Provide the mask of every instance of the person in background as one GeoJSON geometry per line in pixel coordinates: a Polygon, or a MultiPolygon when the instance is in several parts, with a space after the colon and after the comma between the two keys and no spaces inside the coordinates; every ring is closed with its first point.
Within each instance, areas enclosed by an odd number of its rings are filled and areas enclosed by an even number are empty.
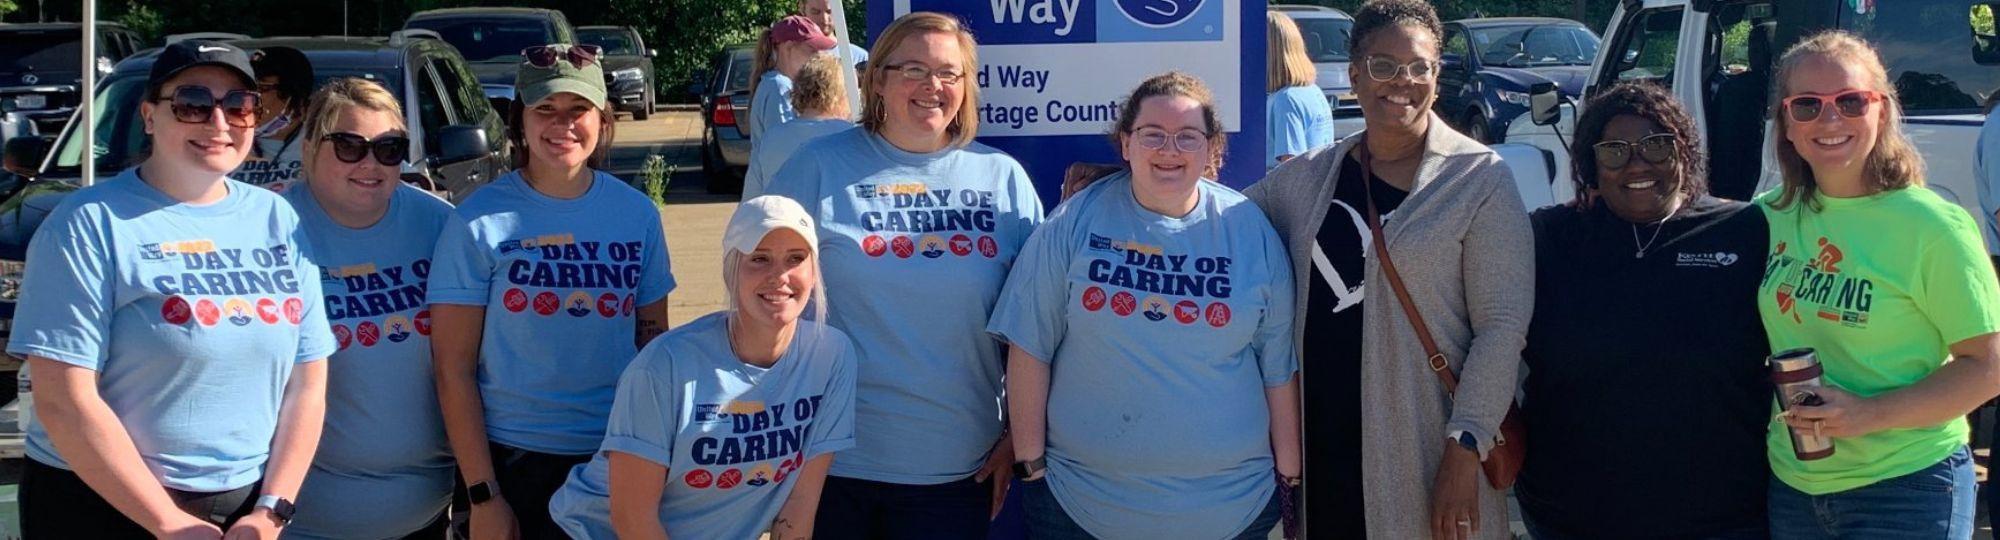
{"type": "Polygon", "coordinates": [[[1768,433],[1770,527],[1773,538],[1972,538],[1977,491],[1965,415],[2000,392],[2000,285],[1982,247],[1977,220],[1924,186],[1923,161],[1901,129],[1903,112],[1874,47],[1849,33],[1830,31],[1808,36],[1780,57],[1773,149],[1782,173],[1782,186],[1758,198],[1770,224],[1770,255],[1756,301],[1773,351],[1812,347],[1823,369],[1817,403],[1788,398],[1791,407],[1771,421],[1768,433]],[[1796,457],[1791,432],[1832,439],[1834,454],[1814,461],[1796,457]]]}
{"type": "Polygon", "coordinates": [[[759,74],[750,89],[752,96],[747,126],[753,139],[768,133],[778,125],[791,121],[798,115],[788,99],[793,89],[793,78],[810,57],[834,47],[838,41],[821,32],[819,25],[804,17],[794,15],[780,20],[767,31],[768,47],[760,40],[757,55],[761,65],[753,66],[753,73],[759,74]]]}
{"type": "MultiPolygon", "coordinates": [[[[1983,229],[1988,252],[1996,269],[2000,269],[2000,255],[1991,255],[2000,251],[2000,88],[1989,94],[1985,105],[1987,116],[1975,145],[1975,183],[1983,214],[1978,219],[1987,225],[1983,229]]],[[[1984,488],[1989,493],[2000,493],[2000,479],[2000,475],[1989,475],[1984,488]]],[[[1989,516],[2000,515],[2000,496],[1989,496],[1988,501],[1989,516]]],[[[2000,414],[1994,414],[1994,433],[2000,433],[2000,414]]]]}
{"type": "Polygon", "coordinates": [[[574,466],[589,461],[603,440],[618,378],[641,347],[667,329],[669,292],[675,287],[658,207],[627,183],[599,169],[615,139],[615,116],[608,103],[602,69],[590,48],[552,43],[525,50],[514,88],[521,99],[510,108],[508,138],[516,146],[514,171],[477,190],[454,211],[437,242],[429,293],[434,327],[432,345],[438,391],[446,430],[471,502],[470,526],[472,538],[564,538],[550,518],[548,502],[574,466]]]}
{"type": "Polygon", "coordinates": [[[576,467],[550,505],[557,522],[575,538],[755,539],[768,529],[772,539],[811,539],[818,503],[833,453],[853,446],[855,354],[846,334],[827,325],[815,229],[806,211],[791,199],[766,195],[739,204],[724,230],[723,278],[729,309],[699,318],[664,335],[643,349],[622,377],[602,448],[589,464],[576,467]],[[800,321],[807,308],[816,311],[814,319],[800,321]]]}
{"type": "Polygon", "coordinates": [[[252,65],[257,75],[257,90],[260,96],[260,124],[257,129],[251,156],[230,176],[236,180],[282,193],[304,175],[303,147],[308,144],[298,141],[309,96],[313,93],[315,77],[309,59],[298,49],[280,46],[261,49],[252,54],[252,65]]]}
{"type": "MultiPolygon", "coordinates": [[[[829,0],[799,0],[797,14],[805,17],[818,25],[824,34],[837,38],[842,35],[843,29],[836,27],[833,11],[829,0]]],[[[853,35],[849,35],[840,53],[846,56],[851,65],[860,69],[869,59],[868,51],[856,41],[853,35]]]]}
{"type": "Polygon", "coordinates": [[[1022,165],[1006,154],[974,141],[978,126],[977,61],[973,36],[951,15],[917,11],[894,20],[877,39],[861,84],[864,106],[860,128],[821,137],[800,148],[771,179],[768,193],[798,200],[820,227],[819,246],[831,300],[827,321],[849,333],[859,354],[855,422],[857,446],[835,460],[821,501],[815,533],[818,538],[984,538],[1008,486],[1013,450],[1002,426],[1002,349],[983,332],[1012,262],[1043,215],[1040,201],[1022,165]],[[899,208],[898,202],[920,199],[922,208],[899,208]]]}
{"type": "Polygon", "coordinates": [[[1448,540],[1506,538],[1510,535],[1507,498],[1484,478],[1482,462],[1491,452],[1516,389],[1519,362],[1535,299],[1533,236],[1510,171],[1488,147],[1458,133],[1430,111],[1436,98],[1442,26],[1430,4],[1419,0],[1371,0],[1355,12],[1350,70],[1366,131],[1294,158],[1245,191],[1270,219],[1290,251],[1296,283],[1305,447],[1304,533],[1309,537],[1448,540]],[[1385,245],[1415,307],[1459,382],[1455,395],[1445,388],[1384,274],[1369,215],[1379,215],[1385,245]]]}
{"type": "Polygon", "coordinates": [[[430,313],[425,298],[433,248],[452,209],[446,202],[398,179],[411,146],[397,97],[378,83],[357,78],[338,78],[317,91],[307,114],[301,117],[307,173],[303,184],[283,194],[300,216],[309,256],[326,270],[319,275],[328,317],[339,350],[330,357],[326,420],[318,452],[301,490],[301,509],[285,536],[300,539],[399,538],[443,540],[448,522],[444,513],[452,497],[454,467],[439,413],[431,362],[430,313]]]}
{"type": "Polygon", "coordinates": [[[162,48],[151,70],[139,112],[153,149],[143,162],[110,179],[75,192],[51,210],[31,241],[7,353],[25,359],[33,377],[34,415],[27,419],[27,458],[20,484],[21,531],[24,538],[173,539],[260,538],[275,538],[294,513],[300,487],[318,445],[324,413],[328,356],[336,349],[321,302],[320,269],[307,257],[298,214],[276,194],[227,179],[249,153],[260,104],[247,53],[230,44],[189,39],[162,48]]]}
{"type": "Polygon", "coordinates": [[[789,99],[798,114],[797,118],[774,127],[754,143],[742,193],[744,201],[760,196],[769,184],[770,176],[806,142],[830,134],[852,129],[843,73],[837,58],[827,55],[814,55],[799,70],[789,99]]]}
{"type": "Polygon", "coordinates": [[[1267,35],[1266,166],[1267,170],[1308,150],[1332,144],[1335,139],[1331,107],[1323,92],[1316,85],[1316,67],[1307,52],[1299,30],[1290,17],[1275,11],[1266,11],[1267,35]]]}
{"type": "Polygon", "coordinates": [[[1284,500],[1298,483],[1300,455],[1290,260],[1270,223],[1244,196],[1212,180],[1224,155],[1225,134],[1208,88],[1192,76],[1173,71],[1142,82],[1124,102],[1112,138],[1130,168],[1093,184],[1067,200],[1024,246],[986,330],[1009,345],[1008,402],[1015,454],[1024,465],[1023,496],[1031,538],[1043,539],[1135,538],[1264,539],[1279,521],[1284,500]]]}
{"type": "Polygon", "coordinates": [[[1650,83],[1620,83],[1596,94],[1577,123],[1572,169],[1576,201],[1535,211],[1536,299],[1523,357],[1528,371],[1522,409],[1532,446],[1514,493],[1535,540],[1610,538],[1758,539],[1767,537],[1765,432],[1773,392],[1764,362],[1770,351],[1754,299],[1763,274],[1767,233],[1763,214],[1749,204],[1709,196],[1701,144],[1692,119],[1666,89],[1650,83]]]}

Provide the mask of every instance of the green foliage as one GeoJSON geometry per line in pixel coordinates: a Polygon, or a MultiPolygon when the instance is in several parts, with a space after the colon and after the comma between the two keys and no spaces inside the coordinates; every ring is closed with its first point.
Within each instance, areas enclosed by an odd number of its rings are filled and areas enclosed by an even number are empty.
{"type": "Polygon", "coordinates": [[[655,62],[661,100],[668,102],[688,102],[694,99],[684,91],[696,72],[707,68],[712,56],[731,45],[753,42],[760,31],[784,16],[793,14],[797,6],[796,0],[617,0],[612,5],[609,20],[599,24],[617,24],[633,26],[647,39],[649,46],[662,52],[655,62]]]}
{"type": "Polygon", "coordinates": [[[1996,34],[1995,11],[1993,7],[1985,5],[1976,5],[1971,7],[1971,24],[1974,32],[1979,35],[1992,36],[1996,34]]]}
{"type": "Polygon", "coordinates": [[[139,4],[135,1],[127,1],[125,12],[117,17],[116,21],[137,33],[145,42],[152,42],[163,37],[161,30],[165,26],[165,22],[160,13],[144,5],[139,4]]]}
{"type": "Polygon", "coordinates": [[[0,18],[4,18],[9,14],[19,10],[20,6],[13,0],[0,0],[0,18]]]}
{"type": "MultiPolygon", "coordinates": [[[[1443,20],[1447,21],[1464,18],[1479,17],[1526,16],[1571,18],[1584,23],[1600,34],[1607,25],[1611,14],[1618,2],[1607,0],[1431,0],[1433,5],[1443,20]],[[1580,7],[1582,15],[1577,15],[1580,7]]],[[[1360,7],[1364,0],[1284,0],[1271,3],[1315,4],[1335,7],[1351,13],[1360,7]]]]}
{"type": "Polygon", "coordinates": [[[640,174],[644,192],[658,205],[665,205],[665,188],[669,178],[674,174],[675,167],[666,163],[664,157],[658,154],[652,154],[647,157],[640,174]]]}

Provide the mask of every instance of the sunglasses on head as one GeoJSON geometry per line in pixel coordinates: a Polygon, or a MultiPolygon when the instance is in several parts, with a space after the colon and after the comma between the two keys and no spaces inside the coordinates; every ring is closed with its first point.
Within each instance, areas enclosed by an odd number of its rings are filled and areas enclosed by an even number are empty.
{"type": "Polygon", "coordinates": [[[176,88],[171,96],[155,97],[153,101],[168,101],[176,121],[189,124],[208,124],[212,119],[215,110],[221,110],[226,124],[233,127],[242,128],[256,127],[257,113],[260,103],[260,97],[256,92],[245,90],[233,90],[226,93],[218,100],[212,91],[206,87],[189,85],[176,88]]]}
{"type": "Polygon", "coordinates": [[[566,60],[574,67],[581,68],[598,62],[598,58],[602,55],[602,48],[595,45],[550,44],[529,47],[522,50],[521,54],[528,65],[544,69],[554,67],[557,61],[566,60]]]}
{"type": "Polygon", "coordinates": [[[1864,116],[1872,103],[1887,99],[1884,94],[1870,90],[1851,90],[1832,95],[1808,94],[1798,94],[1785,98],[1782,102],[1792,122],[1804,123],[1819,120],[1824,116],[1829,102],[1842,118],[1858,118],[1864,116]]]}
{"type": "Polygon", "coordinates": [[[357,163],[372,152],[375,162],[385,166],[398,166],[404,161],[410,142],[406,136],[398,135],[386,135],[371,141],[357,134],[341,132],[324,135],[321,140],[332,142],[335,158],[344,163],[357,163]]]}
{"type": "Polygon", "coordinates": [[[1636,148],[1636,153],[1646,161],[1655,164],[1665,164],[1671,161],[1675,156],[1677,137],[1670,133],[1660,133],[1643,137],[1636,142],[1617,140],[1605,141],[1594,144],[1593,148],[1598,165],[1610,169],[1620,169],[1629,164],[1636,148]]]}

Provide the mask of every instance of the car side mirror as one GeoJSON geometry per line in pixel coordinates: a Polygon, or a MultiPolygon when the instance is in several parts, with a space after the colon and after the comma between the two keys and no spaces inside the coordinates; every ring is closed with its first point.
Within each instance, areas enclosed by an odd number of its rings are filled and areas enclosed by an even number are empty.
{"type": "Polygon", "coordinates": [[[1559,107],[1561,99],[1556,83],[1551,82],[1541,82],[1530,85],[1529,104],[1531,115],[1531,121],[1536,125],[1548,126],[1556,124],[1560,117],[1559,107]]]}
{"type": "Polygon", "coordinates": [[[33,177],[55,143],[55,136],[42,136],[18,136],[7,140],[0,154],[4,154],[4,158],[0,160],[0,168],[23,177],[33,177]]]}
{"type": "Polygon", "coordinates": [[[655,49],[647,49],[643,55],[647,58],[656,58],[658,55],[658,51],[655,49]]]}
{"type": "Polygon", "coordinates": [[[452,125],[441,128],[437,135],[438,147],[432,162],[432,166],[443,166],[466,162],[485,156],[490,149],[484,128],[468,125],[452,125]]]}

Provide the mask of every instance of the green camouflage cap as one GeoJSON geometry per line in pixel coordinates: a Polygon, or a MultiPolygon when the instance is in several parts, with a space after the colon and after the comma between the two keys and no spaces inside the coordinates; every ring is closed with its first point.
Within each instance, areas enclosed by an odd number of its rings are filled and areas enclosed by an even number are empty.
{"type": "MultiPolygon", "coordinates": [[[[524,60],[519,66],[515,87],[519,99],[524,106],[529,107],[554,94],[566,92],[575,94],[589,101],[599,108],[607,108],[607,92],[602,68],[597,61],[580,68],[572,65],[568,59],[559,57],[551,67],[544,68],[533,66],[524,60]]],[[[557,47],[568,47],[565,45],[553,45],[557,47]]]]}

